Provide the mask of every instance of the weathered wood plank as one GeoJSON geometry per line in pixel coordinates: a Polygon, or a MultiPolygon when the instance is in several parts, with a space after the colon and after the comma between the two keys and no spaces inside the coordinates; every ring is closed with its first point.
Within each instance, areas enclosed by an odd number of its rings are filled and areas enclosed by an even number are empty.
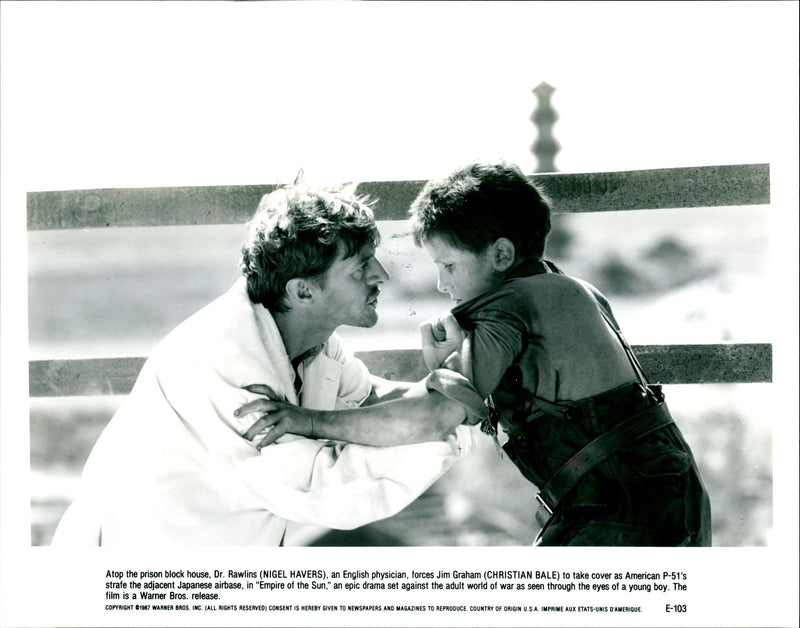
{"type": "MultiPolygon", "coordinates": [[[[584,173],[552,175],[540,181],[552,200],[557,213],[673,208],[734,206],[770,204],[770,173],[768,164],[732,165],[616,172],[608,173],[584,173]]],[[[546,175],[535,175],[535,180],[546,175]]]]}
{"type": "MultiPolygon", "coordinates": [[[[651,345],[639,345],[633,347],[651,380],[669,384],[706,383],[751,383],[772,381],[772,344],[747,344],[651,345]]],[[[145,360],[141,357],[111,358],[31,361],[29,365],[29,394],[33,397],[128,394],[145,360]]],[[[390,379],[418,381],[426,372],[419,350],[380,350],[357,353],[373,374],[390,379]]]]}
{"type": "Polygon", "coordinates": [[[766,383],[772,381],[772,345],[768,343],[731,344],[639,345],[632,346],[645,372],[654,384],[657,381],[667,384],[740,383],[766,383]]]}
{"type": "Polygon", "coordinates": [[[145,361],[145,357],[115,357],[111,358],[43,360],[29,362],[29,396],[34,397],[118,395],[129,393],[145,361]]]}
{"type": "MultiPolygon", "coordinates": [[[[532,179],[540,183],[553,202],[555,213],[609,211],[689,207],[734,206],[770,203],[770,173],[768,164],[749,164],[614,172],[531,175],[532,179]]],[[[243,223],[250,218],[263,194],[275,189],[276,185],[243,185],[151,188],[119,188],[83,190],[28,192],[28,230],[144,226],[191,225],[243,223]]],[[[423,181],[362,182],[358,191],[378,200],[374,210],[378,220],[405,220],[410,204],[423,185],[423,181]]]]}

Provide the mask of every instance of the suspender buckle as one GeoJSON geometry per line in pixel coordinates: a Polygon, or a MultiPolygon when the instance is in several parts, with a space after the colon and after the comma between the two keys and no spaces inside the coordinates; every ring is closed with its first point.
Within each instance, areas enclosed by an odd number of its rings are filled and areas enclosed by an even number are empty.
{"type": "Polygon", "coordinates": [[[497,427],[501,413],[496,409],[490,395],[489,399],[488,412],[486,417],[482,420],[480,428],[483,433],[492,436],[496,436],[497,432],[497,427]]]}
{"type": "Polygon", "coordinates": [[[544,508],[548,513],[551,517],[553,515],[553,511],[542,496],[542,492],[538,492],[535,497],[538,502],[539,502],[540,506],[544,508]]]}
{"type": "Polygon", "coordinates": [[[540,527],[544,527],[547,522],[553,515],[553,511],[543,497],[541,492],[536,494],[535,498],[539,505],[539,506],[535,514],[535,518],[540,527]]]}
{"type": "Polygon", "coordinates": [[[665,400],[665,396],[663,392],[661,384],[657,383],[658,384],[650,384],[647,386],[647,390],[657,403],[661,403],[665,400]]]}

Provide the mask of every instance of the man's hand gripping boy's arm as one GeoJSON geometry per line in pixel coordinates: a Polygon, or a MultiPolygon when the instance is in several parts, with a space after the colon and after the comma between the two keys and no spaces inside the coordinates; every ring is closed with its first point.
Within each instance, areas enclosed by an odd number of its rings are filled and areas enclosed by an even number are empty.
{"type": "Polygon", "coordinates": [[[236,411],[236,415],[257,414],[261,415],[243,436],[251,441],[266,429],[272,428],[258,444],[259,449],[274,442],[288,432],[309,437],[380,446],[402,445],[442,439],[467,417],[469,423],[477,422],[474,411],[482,412],[482,401],[474,394],[468,395],[465,403],[464,386],[470,383],[460,374],[466,361],[460,356],[466,335],[450,313],[439,321],[423,324],[421,330],[424,361],[433,374],[419,383],[391,382],[375,377],[374,388],[377,394],[361,408],[331,411],[320,411],[302,408],[286,403],[275,397],[267,387],[258,384],[246,387],[248,391],[266,396],[243,405],[236,411]],[[473,413],[467,415],[465,408],[469,409],[472,404],[473,413]]]}
{"type": "Polygon", "coordinates": [[[288,432],[312,438],[332,440],[378,446],[402,445],[442,440],[458,425],[464,421],[465,414],[461,405],[432,390],[427,390],[424,381],[408,387],[407,392],[400,398],[354,409],[323,411],[299,407],[270,397],[268,389],[260,384],[246,387],[248,391],[266,396],[243,405],[236,412],[237,416],[249,414],[261,415],[243,436],[252,441],[267,428],[272,428],[258,444],[259,449],[274,442],[288,432]]]}

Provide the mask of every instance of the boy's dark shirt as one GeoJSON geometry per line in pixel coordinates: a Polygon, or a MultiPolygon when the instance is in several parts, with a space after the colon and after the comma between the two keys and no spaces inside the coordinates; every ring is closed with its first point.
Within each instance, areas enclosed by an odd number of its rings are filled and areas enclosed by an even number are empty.
{"type": "MultiPolygon", "coordinates": [[[[565,462],[590,441],[646,406],[647,400],[628,393],[640,390],[636,372],[619,338],[600,312],[601,306],[616,326],[605,298],[589,283],[566,276],[550,263],[531,262],[517,267],[499,287],[455,307],[452,311],[460,325],[470,333],[469,348],[462,360],[479,395],[490,400],[500,412],[500,422],[510,436],[505,451],[527,479],[541,488],[565,462]],[[532,396],[555,402],[577,401],[620,389],[620,401],[590,420],[570,421],[561,417],[541,416],[529,403],[532,396]]],[[[625,545],[710,545],[710,512],[707,497],[689,448],[674,424],[621,449],[580,481],[544,530],[544,544],[625,545]]]]}
{"type": "Polygon", "coordinates": [[[562,274],[552,265],[547,268],[541,262],[520,265],[499,287],[457,306],[451,311],[461,326],[471,333],[470,367],[473,385],[484,399],[494,392],[506,371],[527,350],[525,362],[522,366],[525,388],[532,393],[551,401],[576,400],[602,392],[624,383],[635,381],[636,376],[615,334],[607,325],[598,308],[598,300],[607,307],[606,299],[589,284],[562,274]]]}

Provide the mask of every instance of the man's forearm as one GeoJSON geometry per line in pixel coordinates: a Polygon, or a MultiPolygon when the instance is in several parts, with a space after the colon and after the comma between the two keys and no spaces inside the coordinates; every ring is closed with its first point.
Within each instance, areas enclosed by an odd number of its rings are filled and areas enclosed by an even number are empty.
{"type": "Polygon", "coordinates": [[[448,399],[436,391],[425,391],[422,395],[406,397],[356,409],[335,411],[313,411],[313,437],[378,446],[391,446],[441,440],[465,419],[465,412],[461,405],[448,399]]]}

